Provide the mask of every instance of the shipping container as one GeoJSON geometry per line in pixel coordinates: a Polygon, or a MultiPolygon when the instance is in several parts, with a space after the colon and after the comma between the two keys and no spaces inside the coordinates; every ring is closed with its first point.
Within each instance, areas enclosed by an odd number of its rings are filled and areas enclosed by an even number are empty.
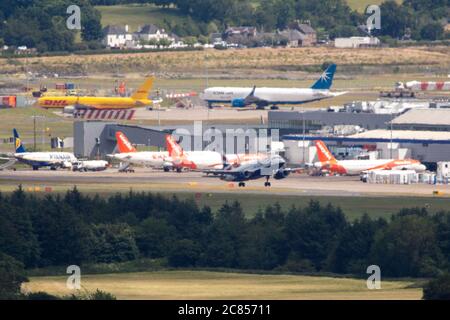
{"type": "Polygon", "coordinates": [[[4,108],[14,108],[17,106],[16,97],[17,96],[0,96],[0,106],[4,108]]]}

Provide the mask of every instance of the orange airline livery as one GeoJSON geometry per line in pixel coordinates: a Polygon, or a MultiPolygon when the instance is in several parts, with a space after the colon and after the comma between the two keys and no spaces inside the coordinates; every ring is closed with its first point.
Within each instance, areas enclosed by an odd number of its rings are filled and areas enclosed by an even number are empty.
{"type": "Polygon", "coordinates": [[[398,159],[387,159],[365,160],[336,160],[324,143],[325,142],[319,140],[315,141],[319,162],[314,163],[314,167],[322,170],[326,170],[332,173],[346,175],[358,175],[364,172],[374,170],[414,170],[417,172],[422,172],[426,170],[426,167],[417,160],[411,159],[406,159],[402,160],[398,159]]]}

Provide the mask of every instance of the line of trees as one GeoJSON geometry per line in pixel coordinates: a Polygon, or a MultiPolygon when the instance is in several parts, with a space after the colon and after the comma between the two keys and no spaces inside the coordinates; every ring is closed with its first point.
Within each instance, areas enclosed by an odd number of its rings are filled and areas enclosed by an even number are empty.
{"type": "Polygon", "coordinates": [[[372,219],[366,215],[353,222],[347,221],[341,209],[313,201],[305,208],[292,208],[284,212],[279,205],[269,206],[251,219],[247,218],[239,203],[225,203],[215,215],[209,207],[199,208],[193,200],[183,200],[145,193],[118,194],[107,198],[85,196],[73,188],[64,196],[53,196],[37,197],[27,194],[20,188],[10,195],[0,195],[0,252],[26,268],[103,262],[107,263],[127,261],[143,258],[161,259],[171,267],[210,267],[307,272],[328,272],[365,275],[366,267],[373,264],[379,265],[384,276],[397,277],[426,277],[435,276],[449,270],[450,264],[450,214],[443,212],[431,216],[424,208],[404,209],[390,219],[372,219]]]}
{"type": "MultiPolygon", "coordinates": [[[[6,44],[15,46],[24,45],[37,48],[39,52],[50,51],[71,51],[79,49],[99,49],[102,36],[100,12],[93,5],[113,5],[131,3],[152,3],[158,6],[174,8],[188,18],[181,21],[164,20],[161,26],[180,36],[189,36],[204,37],[213,32],[223,31],[227,26],[247,25],[254,26],[266,32],[286,28],[289,23],[296,19],[310,21],[312,26],[317,29],[320,35],[327,35],[332,39],[336,37],[358,35],[357,26],[365,23],[367,16],[351,9],[345,0],[324,0],[320,1],[300,0],[261,0],[257,2],[250,0],[223,0],[219,2],[214,0],[54,0],[18,0],[16,1],[0,1],[0,45],[6,44]],[[79,5],[82,13],[81,30],[82,43],[75,43],[76,32],[66,29],[67,7],[73,4],[79,5]]],[[[445,32],[443,27],[450,14],[450,0],[404,0],[401,5],[392,0],[381,3],[381,30],[376,30],[375,35],[396,39],[409,35],[413,40],[439,40],[450,37],[445,32]]]]}
{"type": "Polygon", "coordinates": [[[72,51],[78,49],[77,45],[88,46],[94,48],[98,48],[102,37],[101,20],[100,12],[93,7],[89,0],[35,0],[31,1],[25,0],[19,0],[15,1],[0,1],[0,45],[5,44],[9,46],[26,46],[30,48],[36,48],[39,52],[52,51],[72,51]],[[78,44],[75,43],[76,31],[67,29],[66,21],[69,16],[66,11],[70,5],[79,5],[81,12],[81,38],[84,43],[78,44]]]}
{"type": "MultiPolygon", "coordinates": [[[[327,33],[332,39],[339,36],[347,36],[358,35],[357,25],[364,24],[368,16],[351,9],[345,0],[324,0],[320,1],[300,0],[224,0],[220,2],[213,0],[91,0],[96,4],[111,5],[129,3],[152,3],[159,6],[166,7],[178,8],[182,14],[192,17],[192,20],[184,24],[182,29],[189,29],[187,34],[182,30],[176,30],[182,35],[197,35],[210,31],[215,27],[222,31],[227,25],[247,25],[256,26],[268,32],[277,29],[283,29],[295,19],[309,20],[313,26],[323,33],[327,33]]],[[[405,0],[400,4],[393,0],[388,0],[381,3],[381,29],[375,34],[396,39],[408,34],[415,40],[438,40],[446,37],[443,27],[450,13],[450,0],[405,0]]],[[[173,29],[181,26],[172,25],[173,29]]]]}

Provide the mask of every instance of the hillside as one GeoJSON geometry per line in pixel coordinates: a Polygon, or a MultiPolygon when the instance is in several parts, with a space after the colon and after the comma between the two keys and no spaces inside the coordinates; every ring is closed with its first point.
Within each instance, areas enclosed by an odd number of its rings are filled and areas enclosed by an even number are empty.
{"type": "Polygon", "coordinates": [[[181,24],[189,19],[188,17],[182,14],[175,8],[163,8],[150,4],[133,4],[129,5],[103,6],[95,6],[101,13],[102,18],[101,20],[102,26],[111,25],[128,25],[131,31],[136,31],[138,27],[147,24],[155,24],[161,27],[167,27],[168,22],[172,23],[181,24]]]}
{"type": "MultiPolygon", "coordinates": [[[[363,13],[368,5],[370,5],[374,4],[378,5],[388,0],[346,0],[346,1],[351,8],[358,11],[359,12],[363,13]]],[[[401,0],[394,0],[399,4],[403,1],[401,0]]]]}
{"type": "MultiPolygon", "coordinates": [[[[127,5],[103,6],[95,6],[101,12],[102,18],[102,26],[113,24],[123,25],[128,24],[131,30],[134,31],[140,26],[151,23],[164,27],[168,27],[168,22],[172,23],[181,24],[187,21],[188,17],[182,14],[175,8],[164,8],[158,7],[152,4],[131,4],[127,5]]],[[[346,0],[350,7],[359,12],[363,12],[368,5],[373,4],[380,4],[387,0],[346,0]]],[[[252,3],[257,7],[259,0],[256,0],[252,3]]],[[[403,0],[395,0],[400,4],[403,0]]]]}
{"type": "Polygon", "coordinates": [[[327,61],[333,61],[353,72],[362,72],[364,66],[377,66],[377,72],[394,72],[396,67],[416,72],[423,70],[432,70],[446,72],[450,62],[450,58],[445,47],[422,47],[384,48],[380,56],[374,52],[381,53],[381,49],[362,49],[356,50],[321,47],[307,47],[305,48],[287,48],[283,49],[261,48],[237,50],[216,50],[173,52],[161,52],[82,55],[39,57],[24,59],[0,59],[0,73],[7,73],[11,74],[23,72],[24,68],[31,72],[48,73],[57,73],[61,75],[74,75],[102,73],[153,72],[165,77],[167,73],[174,72],[179,76],[183,73],[196,74],[204,74],[205,67],[208,66],[211,76],[215,71],[223,77],[230,74],[256,77],[259,72],[263,72],[264,79],[268,77],[267,72],[278,73],[284,73],[288,71],[321,71],[320,66],[327,61]]]}

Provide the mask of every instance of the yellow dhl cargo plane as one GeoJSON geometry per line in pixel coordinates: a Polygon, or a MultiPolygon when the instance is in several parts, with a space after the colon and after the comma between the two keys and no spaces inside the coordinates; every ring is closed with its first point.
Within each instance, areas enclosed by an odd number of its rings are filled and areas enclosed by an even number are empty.
{"type": "Polygon", "coordinates": [[[38,99],[37,105],[43,108],[63,108],[67,106],[73,106],[91,109],[127,109],[152,105],[152,101],[147,97],[153,85],[154,77],[150,77],[129,97],[107,97],[85,96],[44,96],[38,99]]]}

